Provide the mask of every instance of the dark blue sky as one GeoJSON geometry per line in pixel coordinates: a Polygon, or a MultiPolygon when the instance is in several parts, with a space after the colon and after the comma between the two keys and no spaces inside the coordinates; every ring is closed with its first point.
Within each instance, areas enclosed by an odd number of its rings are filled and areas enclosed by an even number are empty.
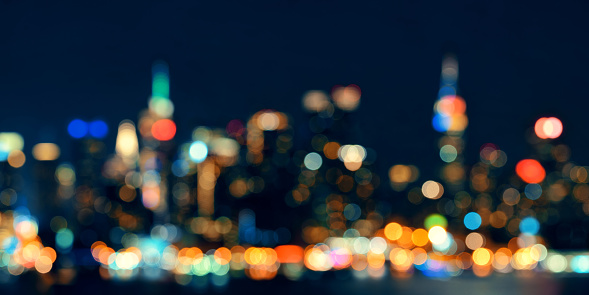
{"type": "Polygon", "coordinates": [[[297,125],[306,124],[299,99],[306,90],[317,89],[329,90],[333,85],[354,83],[362,88],[363,94],[356,118],[362,132],[361,143],[377,150],[383,168],[398,163],[415,163],[427,171],[430,162],[440,163],[435,145],[438,135],[431,128],[432,108],[438,88],[442,55],[449,51],[456,52],[460,65],[459,90],[467,102],[470,122],[467,133],[471,164],[481,144],[492,141],[507,152],[510,166],[529,152],[523,135],[539,116],[552,115],[562,118],[565,128],[563,138],[572,148],[574,161],[589,164],[587,128],[589,66],[587,32],[588,3],[584,1],[421,1],[276,0],[272,1],[50,1],[0,0],[0,131],[23,132],[27,151],[38,141],[66,142],[66,124],[73,118],[92,119],[102,116],[112,127],[124,118],[136,119],[138,111],[147,105],[151,82],[150,67],[155,59],[167,60],[170,66],[171,98],[175,103],[180,138],[187,138],[194,125],[224,126],[231,118],[245,119],[259,109],[272,108],[291,113],[297,125]]]}

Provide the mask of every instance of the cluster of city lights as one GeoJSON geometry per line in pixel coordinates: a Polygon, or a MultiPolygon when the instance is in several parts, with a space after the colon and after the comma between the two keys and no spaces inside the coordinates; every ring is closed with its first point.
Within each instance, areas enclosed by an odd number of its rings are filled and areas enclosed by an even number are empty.
{"type": "MultiPolygon", "coordinates": [[[[555,251],[549,251],[537,235],[539,223],[532,218],[522,221],[520,225],[523,235],[512,239],[505,247],[499,247],[495,250],[485,246],[487,242],[484,236],[474,231],[461,240],[446,231],[447,221],[440,215],[427,217],[426,228],[410,228],[395,222],[389,223],[372,238],[360,236],[358,231],[350,229],[341,237],[330,237],[323,243],[309,245],[305,248],[297,245],[283,245],[272,248],[234,246],[230,248],[222,247],[205,251],[197,247],[181,248],[160,239],[147,238],[137,240],[136,245],[116,251],[102,242],[95,242],[91,248],[94,259],[101,264],[100,273],[104,279],[127,279],[141,277],[158,278],[168,272],[172,274],[177,282],[184,285],[189,283],[194,275],[200,277],[210,274],[213,284],[220,285],[226,284],[229,277],[247,277],[256,280],[269,280],[280,274],[291,280],[299,280],[309,271],[321,272],[335,270],[351,270],[355,278],[380,278],[389,273],[399,277],[409,277],[417,270],[430,277],[445,278],[457,276],[469,269],[479,277],[489,276],[494,271],[500,273],[531,270],[559,273],[589,273],[589,255],[581,253],[563,255],[555,251]]],[[[476,229],[481,217],[475,218],[467,216],[464,222],[469,229],[476,229]]]]}
{"type": "Polygon", "coordinates": [[[551,249],[551,242],[542,237],[542,230],[562,219],[560,210],[572,203],[576,211],[570,214],[589,216],[589,168],[572,163],[568,146],[558,141],[563,132],[563,123],[556,117],[544,117],[537,120],[528,139],[535,152],[525,159],[508,162],[516,167],[507,169],[507,153],[491,142],[481,145],[476,163],[466,166],[464,157],[465,141],[463,136],[468,124],[465,101],[457,92],[458,62],[450,55],[443,60],[440,86],[431,125],[440,133],[438,174],[426,180],[416,165],[395,162],[384,179],[375,172],[376,152],[348,137],[349,113],[359,108],[362,92],[357,85],[335,86],[330,92],[310,91],[304,94],[302,103],[309,116],[308,125],[310,136],[304,149],[295,145],[293,123],[288,114],[270,109],[260,110],[244,121],[233,119],[224,128],[194,127],[188,141],[178,142],[173,103],[170,98],[168,65],[157,61],[152,68],[152,91],[147,108],[141,112],[138,121],[124,120],[117,125],[114,153],[105,152],[104,140],[110,130],[105,121],[73,119],[65,128],[73,140],[73,149],[82,156],[71,162],[60,162],[61,150],[57,144],[45,142],[35,144],[30,151],[35,162],[35,176],[39,178],[41,206],[52,214],[44,227],[25,207],[17,176],[26,162],[24,138],[16,132],[0,132],[0,173],[0,190],[0,280],[3,272],[15,276],[34,270],[42,275],[67,276],[60,282],[69,283],[78,264],[87,266],[104,280],[171,279],[184,286],[205,277],[214,286],[225,286],[231,278],[247,277],[254,280],[269,280],[281,275],[296,281],[321,272],[333,271],[350,272],[354,278],[411,277],[416,270],[431,278],[451,278],[469,271],[480,277],[512,272],[589,273],[589,254],[584,252],[559,252],[551,249]],[[287,216],[286,209],[301,215],[300,219],[259,227],[260,216],[270,211],[287,216]],[[396,212],[392,201],[420,207],[419,213],[396,212]],[[74,261],[78,246],[90,261],[74,261]],[[44,246],[39,236],[49,236],[56,244],[52,247],[44,246]],[[376,191],[384,182],[388,191],[376,191]]]}
{"type": "Polygon", "coordinates": [[[56,260],[57,256],[56,250],[50,247],[44,246],[38,235],[38,224],[34,217],[32,217],[26,208],[18,207],[17,209],[0,214],[0,269],[4,269],[9,273],[16,276],[33,269],[42,274],[48,273],[53,268],[53,264],[56,260]]]}

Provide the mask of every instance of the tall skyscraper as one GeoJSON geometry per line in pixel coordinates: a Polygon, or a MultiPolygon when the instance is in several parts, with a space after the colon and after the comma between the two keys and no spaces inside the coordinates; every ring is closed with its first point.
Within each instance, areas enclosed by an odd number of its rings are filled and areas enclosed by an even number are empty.
{"type": "Polygon", "coordinates": [[[458,62],[453,55],[448,55],[443,58],[438,98],[434,106],[434,116],[432,122],[434,129],[443,134],[438,143],[440,157],[444,163],[443,167],[440,172],[440,176],[444,181],[446,185],[446,189],[454,193],[459,191],[465,189],[466,171],[465,173],[463,151],[465,147],[465,142],[463,136],[465,130],[468,124],[468,119],[466,115],[466,104],[463,98],[458,95],[458,62]]]}

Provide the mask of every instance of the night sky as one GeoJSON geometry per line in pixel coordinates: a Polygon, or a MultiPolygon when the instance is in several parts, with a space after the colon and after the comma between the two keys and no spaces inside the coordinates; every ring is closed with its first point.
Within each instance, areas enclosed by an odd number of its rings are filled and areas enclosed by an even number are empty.
{"type": "Polygon", "coordinates": [[[305,91],[315,89],[328,91],[335,85],[358,84],[363,92],[360,106],[354,116],[361,132],[358,142],[377,151],[382,170],[398,163],[416,164],[427,174],[433,163],[440,165],[436,143],[439,136],[431,127],[432,109],[438,91],[442,56],[447,52],[456,53],[460,65],[459,92],[465,99],[470,123],[467,129],[467,163],[474,163],[480,146],[487,142],[494,142],[508,154],[508,167],[531,152],[523,135],[538,117],[549,115],[561,118],[565,129],[562,139],[571,146],[573,160],[581,164],[589,164],[587,128],[589,66],[587,28],[588,3],[584,1],[442,1],[350,1],[346,0],[272,1],[48,1],[0,0],[0,131],[17,131],[24,135],[27,155],[35,142],[51,141],[64,145],[68,140],[65,126],[72,118],[104,118],[112,128],[108,141],[113,152],[116,125],[123,119],[137,120],[138,112],[146,107],[151,90],[151,63],[158,58],[167,61],[170,67],[171,97],[176,107],[175,118],[179,127],[178,140],[188,140],[193,127],[199,125],[223,127],[231,119],[246,119],[259,109],[270,108],[291,113],[298,129],[307,124],[300,99],[305,91]]]}

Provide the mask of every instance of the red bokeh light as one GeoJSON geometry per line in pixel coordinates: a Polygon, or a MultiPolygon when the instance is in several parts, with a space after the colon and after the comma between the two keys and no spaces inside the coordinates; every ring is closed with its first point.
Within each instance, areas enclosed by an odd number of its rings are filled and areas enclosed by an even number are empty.
{"type": "Polygon", "coordinates": [[[528,183],[538,183],[544,180],[546,173],[544,169],[541,164],[537,161],[532,159],[524,159],[519,162],[516,166],[516,172],[519,177],[524,181],[528,183]]]}
{"type": "Polygon", "coordinates": [[[176,130],[176,125],[172,120],[168,119],[162,119],[153,123],[151,130],[152,136],[156,139],[162,141],[166,141],[170,140],[175,136],[176,130]]]}

